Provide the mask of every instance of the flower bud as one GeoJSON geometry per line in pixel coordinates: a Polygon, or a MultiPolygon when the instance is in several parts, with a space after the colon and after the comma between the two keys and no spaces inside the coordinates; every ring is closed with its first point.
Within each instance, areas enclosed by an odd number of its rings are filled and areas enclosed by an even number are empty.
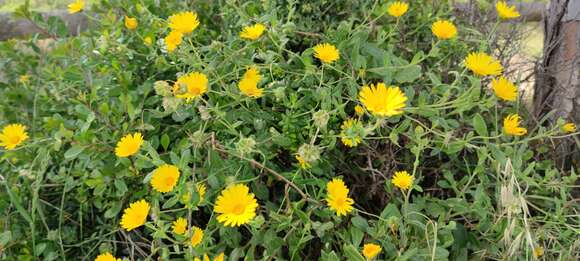
{"type": "Polygon", "coordinates": [[[250,137],[246,137],[248,138],[241,138],[236,144],[236,151],[242,156],[251,154],[254,150],[255,144],[256,146],[256,141],[252,138],[250,137]]]}
{"type": "Polygon", "coordinates": [[[298,150],[298,156],[300,156],[306,163],[311,164],[315,162],[320,159],[321,150],[318,146],[307,144],[303,144],[298,150]]]}
{"type": "Polygon", "coordinates": [[[165,81],[156,81],[154,84],[154,89],[157,95],[164,96],[170,96],[172,93],[172,87],[165,81]]]}
{"type": "Polygon", "coordinates": [[[325,129],[326,127],[330,116],[328,112],[324,110],[319,110],[319,111],[314,112],[312,117],[315,125],[316,126],[321,129],[325,129]]]}

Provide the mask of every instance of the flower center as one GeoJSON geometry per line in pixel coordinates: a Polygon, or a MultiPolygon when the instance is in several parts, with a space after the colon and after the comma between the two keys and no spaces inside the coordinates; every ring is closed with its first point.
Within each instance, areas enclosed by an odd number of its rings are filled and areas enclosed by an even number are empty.
{"type": "Polygon", "coordinates": [[[199,90],[201,89],[196,86],[189,88],[189,93],[196,96],[200,94],[201,91],[199,90]]]}
{"type": "Polygon", "coordinates": [[[233,214],[240,215],[244,213],[245,209],[245,205],[240,203],[241,204],[237,204],[233,207],[232,212],[233,214]]]}
{"type": "Polygon", "coordinates": [[[16,144],[20,142],[20,137],[18,136],[11,136],[13,137],[9,137],[11,138],[9,139],[12,144],[16,144]]]}
{"type": "Polygon", "coordinates": [[[344,207],[346,203],[346,198],[340,197],[335,199],[335,204],[340,208],[344,207]]]}
{"type": "Polygon", "coordinates": [[[166,184],[169,185],[170,185],[174,183],[174,179],[171,177],[167,177],[165,180],[166,184]]]}

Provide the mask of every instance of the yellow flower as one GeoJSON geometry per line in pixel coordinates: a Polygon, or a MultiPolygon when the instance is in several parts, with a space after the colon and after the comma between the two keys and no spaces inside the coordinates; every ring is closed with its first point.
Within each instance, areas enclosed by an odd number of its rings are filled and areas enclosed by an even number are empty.
{"type": "Polygon", "coordinates": [[[357,104],[354,108],[355,114],[360,117],[362,117],[364,114],[364,108],[362,106],[358,105],[357,104]]]}
{"type": "Polygon", "coordinates": [[[142,199],[142,200],[131,203],[129,208],[125,209],[120,223],[122,227],[128,231],[130,231],[143,225],[146,221],[148,213],[150,209],[150,205],[146,201],[142,199]]]}
{"type": "Polygon", "coordinates": [[[394,2],[389,5],[387,10],[389,15],[390,15],[397,18],[403,15],[408,11],[409,7],[409,6],[407,3],[399,1],[395,1],[397,2],[394,2]]]}
{"type": "Polygon", "coordinates": [[[367,260],[371,260],[375,257],[381,252],[382,248],[378,245],[372,243],[368,243],[363,246],[363,250],[362,252],[365,257],[367,260]]]}
{"type": "Polygon", "coordinates": [[[491,86],[496,96],[502,99],[509,101],[515,101],[517,97],[517,89],[515,85],[504,77],[500,75],[500,77],[496,79],[492,79],[491,86]]]}
{"type": "Polygon", "coordinates": [[[201,96],[208,91],[208,79],[206,75],[202,73],[198,72],[193,72],[188,74],[183,75],[178,78],[173,88],[173,92],[177,98],[185,99],[190,102],[191,100],[201,96]]]}
{"type": "Polygon", "coordinates": [[[30,75],[26,74],[22,75],[19,78],[19,82],[22,84],[26,84],[28,83],[30,79],[30,75]]]}
{"type": "Polygon", "coordinates": [[[121,157],[127,157],[136,154],[139,150],[143,142],[143,138],[141,132],[137,132],[132,135],[128,134],[121,139],[117,144],[115,150],[115,152],[116,156],[121,157]]]}
{"type": "Polygon", "coordinates": [[[465,65],[472,71],[477,75],[482,76],[494,75],[498,75],[502,73],[503,68],[501,64],[496,60],[490,56],[482,52],[471,52],[465,60],[465,65]]]}
{"type": "Polygon", "coordinates": [[[407,98],[403,92],[401,91],[399,87],[395,86],[386,87],[385,83],[379,83],[375,85],[364,86],[359,93],[359,98],[368,111],[374,115],[387,117],[402,114],[407,98]]]}
{"type": "Polygon", "coordinates": [[[169,27],[174,31],[179,32],[183,34],[188,34],[194,31],[200,24],[196,13],[190,12],[181,12],[168,17],[169,27]]]}
{"type": "Polygon", "coordinates": [[[536,258],[543,256],[544,252],[544,248],[540,246],[538,246],[534,248],[533,253],[536,258]]]}
{"type": "Polygon", "coordinates": [[[307,169],[311,167],[311,165],[307,162],[299,155],[297,155],[299,154],[295,155],[295,157],[298,162],[298,163],[302,169],[307,169]]]}
{"type": "Polygon", "coordinates": [[[73,14],[82,11],[85,5],[85,4],[84,0],[76,0],[76,1],[68,5],[68,10],[69,14],[73,14]]]}
{"type": "Polygon", "coordinates": [[[203,238],[204,234],[204,233],[202,229],[196,226],[192,226],[193,234],[190,241],[192,247],[195,247],[200,244],[203,238]]]}
{"type": "Polygon", "coordinates": [[[165,37],[164,41],[168,52],[172,52],[181,44],[183,35],[181,32],[176,31],[172,31],[165,37]]]}
{"type": "Polygon", "coordinates": [[[173,233],[181,235],[185,234],[185,233],[187,229],[187,220],[184,218],[181,217],[177,219],[172,223],[172,227],[173,233]]]}
{"type": "Polygon", "coordinates": [[[263,33],[264,32],[266,28],[263,24],[258,23],[252,26],[247,26],[243,28],[242,32],[240,32],[240,37],[245,39],[254,40],[258,39],[263,33]]]}
{"type": "Polygon", "coordinates": [[[121,259],[118,259],[114,257],[111,253],[107,252],[101,254],[96,257],[95,261],[121,261],[121,259]]]}
{"type": "Polygon", "coordinates": [[[447,20],[438,20],[432,24],[432,32],[438,39],[445,40],[450,39],[456,36],[457,34],[457,29],[453,23],[447,20]]]}
{"type": "Polygon", "coordinates": [[[331,63],[339,59],[340,57],[340,53],[339,51],[334,45],[326,43],[316,45],[313,49],[314,51],[314,56],[322,61],[322,62],[327,63],[331,63]]]}
{"type": "Polygon", "coordinates": [[[223,252],[219,254],[219,255],[214,258],[214,261],[224,261],[225,255],[223,252]]]}
{"type": "Polygon", "coordinates": [[[131,18],[127,16],[125,16],[124,19],[124,23],[126,28],[130,30],[134,30],[138,25],[137,19],[135,18],[131,18]]]}
{"type": "Polygon", "coordinates": [[[503,1],[498,1],[496,4],[496,9],[498,13],[498,16],[503,19],[507,19],[516,18],[520,16],[519,12],[516,10],[516,6],[509,6],[506,2],[502,0],[503,1]]]}
{"type": "Polygon", "coordinates": [[[562,126],[562,130],[566,133],[571,133],[575,132],[577,128],[575,124],[573,123],[567,123],[562,126]]]}
{"type": "Polygon", "coordinates": [[[327,196],[326,198],[327,204],[331,210],[335,211],[338,216],[346,215],[353,210],[352,204],[354,204],[354,200],[348,197],[349,190],[341,179],[336,179],[336,178],[331,181],[327,183],[327,196]]]}
{"type": "Polygon", "coordinates": [[[365,134],[364,128],[362,124],[359,120],[355,119],[348,119],[344,121],[341,127],[342,130],[340,134],[342,143],[349,147],[356,147],[361,141],[365,134]]]}
{"type": "Polygon", "coordinates": [[[145,45],[150,46],[152,45],[153,41],[152,37],[147,36],[147,38],[146,36],[143,40],[145,44],[145,45]]]}
{"type": "Polygon", "coordinates": [[[167,164],[160,166],[153,172],[152,177],[150,182],[154,189],[159,192],[164,193],[172,191],[174,187],[179,179],[180,174],[179,169],[175,166],[167,164]]]}
{"type": "Polygon", "coordinates": [[[196,188],[198,192],[199,196],[199,201],[202,202],[204,198],[206,191],[206,186],[202,183],[200,183],[196,185],[196,188]]]}
{"type": "Polygon", "coordinates": [[[258,88],[257,89],[257,85],[261,79],[259,72],[255,66],[250,66],[244,74],[238,85],[239,88],[242,93],[250,97],[257,98],[261,97],[263,94],[263,90],[258,88]]]}
{"type": "Polygon", "coordinates": [[[253,193],[249,193],[249,188],[243,184],[235,184],[229,186],[221,192],[216,201],[214,211],[219,214],[217,217],[218,222],[222,223],[226,226],[239,226],[247,223],[253,219],[256,215],[256,209],[259,207],[253,193]]]}
{"type": "Polygon", "coordinates": [[[19,124],[10,124],[5,126],[0,134],[0,145],[6,149],[4,150],[12,150],[23,142],[29,138],[29,137],[26,131],[26,126],[19,124]]]}
{"type": "Polygon", "coordinates": [[[409,189],[411,188],[413,184],[414,178],[413,176],[409,175],[407,171],[398,171],[400,172],[395,172],[391,180],[392,184],[399,188],[403,190],[409,189]]]}
{"type": "Polygon", "coordinates": [[[521,118],[516,114],[511,114],[504,118],[503,124],[504,122],[504,124],[503,128],[505,133],[509,135],[520,136],[524,135],[527,133],[527,129],[519,126],[521,121],[521,118]]]}

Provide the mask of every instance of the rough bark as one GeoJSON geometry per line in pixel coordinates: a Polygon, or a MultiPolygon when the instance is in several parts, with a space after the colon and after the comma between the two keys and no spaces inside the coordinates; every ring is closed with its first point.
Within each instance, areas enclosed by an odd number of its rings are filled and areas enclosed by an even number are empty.
{"type": "MultiPolygon", "coordinates": [[[[569,122],[573,122],[580,126],[580,0],[552,0],[550,4],[547,17],[544,23],[545,28],[544,55],[537,71],[537,82],[535,87],[534,104],[534,112],[537,118],[542,118],[550,112],[555,112],[549,119],[552,125],[560,118],[564,119],[569,122]]],[[[567,139],[560,142],[557,149],[560,164],[570,159],[576,166],[580,161],[580,146],[572,139],[567,139]]]]}
{"type": "MultiPolygon", "coordinates": [[[[30,21],[25,19],[14,19],[11,13],[0,13],[0,41],[15,38],[23,38],[37,33],[42,34],[46,33],[41,29],[30,21]]],[[[69,14],[63,10],[59,11],[54,11],[43,13],[44,17],[56,16],[62,19],[68,27],[69,35],[75,35],[87,29],[87,17],[83,14],[69,14]]]]}

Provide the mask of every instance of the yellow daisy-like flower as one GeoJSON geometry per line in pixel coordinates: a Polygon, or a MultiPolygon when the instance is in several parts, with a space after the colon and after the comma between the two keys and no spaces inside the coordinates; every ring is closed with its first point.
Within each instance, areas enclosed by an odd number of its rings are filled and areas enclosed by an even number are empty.
{"type": "Polygon", "coordinates": [[[342,130],[340,134],[341,139],[342,143],[349,147],[356,147],[361,141],[365,134],[364,128],[361,122],[357,119],[348,119],[344,121],[341,127],[342,130]]]}
{"type": "Polygon", "coordinates": [[[133,18],[126,16],[124,18],[124,23],[126,28],[130,30],[133,30],[137,28],[138,24],[137,19],[135,18],[133,18]]]}
{"type": "Polygon", "coordinates": [[[244,74],[238,85],[239,88],[242,93],[250,97],[257,98],[261,97],[263,94],[263,90],[258,88],[257,85],[261,79],[259,72],[255,66],[250,66],[244,74]]]}
{"type": "Polygon", "coordinates": [[[150,46],[152,45],[153,41],[152,37],[147,36],[147,37],[144,38],[143,41],[145,44],[145,45],[150,46]]]}
{"type": "Polygon", "coordinates": [[[201,96],[207,92],[208,88],[208,79],[206,75],[202,73],[198,72],[191,72],[193,73],[186,74],[179,77],[175,83],[173,90],[175,97],[191,101],[191,100],[201,96]]]}
{"type": "Polygon", "coordinates": [[[349,190],[341,179],[336,179],[336,178],[331,181],[327,183],[327,195],[326,199],[328,207],[332,210],[335,211],[338,216],[346,215],[352,211],[353,209],[354,200],[348,197],[349,190]]]}
{"type": "Polygon", "coordinates": [[[204,235],[204,233],[202,229],[196,226],[192,226],[193,233],[190,242],[192,247],[195,247],[201,243],[204,235]]]}
{"type": "Polygon", "coordinates": [[[397,1],[390,4],[387,9],[388,14],[394,17],[400,17],[405,14],[408,10],[409,9],[409,5],[407,3],[399,1],[397,1]]]}
{"type": "Polygon", "coordinates": [[[314,52],[314,56],[319,59],[324,63],[328,63],[329,64],[339,59],[340,57],[340,53],[339,51],[334,45],[326,43],[322,43],[317,45],[313,48],[314,52]]]}
{"type": "Polygon", "coordinates": [[[72,14],[77,13],[83,10],[85,5],[85,4],[84,0],[76,0],[76,1],[68,5],[68,10],[69,14],[72,14]]]}
{"type": "Polygon", "coordinates": [[[355,113],[358,117],[362,117],[364,114],[364,108],[362,106],[358,105],[357,104],[354,108],[355,113]]]}
{"type": "Polygon", "coordinates": [[[413,176],[409,175],[407,171],[397,171],[393,176],[391,181],[393,185],[403,190],[406,190],[411,188],[413,184],[414,178],[413,176]]]}
{"type": "Polygon", "coordinates": [[[115,152],[116,156],[121,157],[127,157],[136,154],[139,150],[141,146],[143,143],[143,137],[141,133],[137,132],[132,135],[128,134],[121,139],[117,144],[115,150],[115,152]]]}
{"type": "Polygon", "coordinates": [[[214,260],[215,261],[224,261],[225,257],[225,255],[222,251],[222,253],[218,254],[219,255],[215,257],[214,260]]]}
{"type": "Polygon", "coordinates": [[[495,6],[499,17],[503,19],[509,19],[516,18],[520,16],[520,13],[516,10],[516,6],[510,6],[504,1],[498,1],[495,6]]]}
{"type": "Polygon", "coordinates": [[[470,69],[475,74],[480,76],[497,75],[501,74],[503,69],[502,65],[496,60],[490,56],[485,53],[481,52],[471,52],[465,60],[466,67],[470,69]]]}
{"type": "Polygon", "coordinates": [[[457,29],[455,25],[451,22],[447,20],[438,20],[432,24],[432,32],[438,39],[445,40],[453,38],[457,35],[457,29]]]}
{"type": "Polygon", "coordinates": [[[362,252],[365,257],[367,260],[371,260],[374,258],[381,252],[382,248],[378,245],[372,243],[368,243],[363,246],[363,250],[362,252]]]}
{"type": "Polygon", "coordinates": [[[562,126],[562,130],[566,133],[571,133],[576,132],[577,128],[575,124],[573,123],[567,123],[562,126]]]}
{"type": "Polygon", "coordinates": [[[509,101],[515,101],[517,97],[517,89],[515,85],[504,77],[500,75],[500,77],[496,79],[492,79],[491,86],[496,96],[502,99],[509,101]]]}
{"type": "Polygon", "coordinates": [[[504,124],[503,128],[505,133],[509,135],[520,136],[524,135],[527,133],[527,129],[519,126],[521,122],[521,118],[516,114],[511,114],[504,118],[503,124],[504,122],[504,124]]]}
{"type": "Polygon", "coordinates": [[[94,261],[121,261],[121,259],[116,258],[110,253],[108,251],[97,256],[94,261]]]}
{"type": "Polygon", "coordinates": [[[235,184],[229,186],[221,192],[216,201],[214,211],[219,214],[217,217],[218,222],[222,223],[226,226],[239,226],[250,222],[256,215],[256,209],[259,207],[253,193],[249,193],[249,188],[243,184],[235,184]]]}
{"type": "Polygon", "coordinates": [[[165,44],[168,52],[173,52],[182,42],[183,33],[176,31],[171,31],[164,39],[165,44]]]}
{"type": "Polygon", "coordinates": [[[198,192],[200,200],[198,201],[202,202],[204,199],[204,198],[206,191],[206,186],[202,183],[200,183],[196,185],[196,188],[198,192]]]}
{"type": "Polygon", "coordinates": [[[240,32],[240,37],[245,39],[254,40],[258,39],[264,32],[266,28],[263,24],[258,23],[256,24],[251,26],[247,26],[243,28],[242,32],[240,32]]]}
{"type": "Polygon", "coordinates": [[[168,19],[169,27],[174,31],[179,32],[183,34],[188,34],[192,32],[199,26],[200,22],[199,22],[197,14],[192,12],[180,12],[169,17],[168,19]]]}
{"type": "MultiPolygon", "coordinates": [[[[210,261],[210,259],[208,255],[206,254],[204,254],[203,259],[203,261],[210,261]]],[[[202,261],[200,258],[196,257],[195,256],[194,261],[202,261]]]]}
{"type": "Polygon", "coordinates": [[[538,258],[542,256],[543,256],[544,252],[544,248],[540,246],[538,246],[533,249],[533,253],[536,258],[538,258]]]}
{"type": "Polygon", "coordinates": [[[172,223],[172,227],[173,233],[181,235],[185,234],[187,229],[187,220],[184,218],[181,217],[177,219],[172,223]]]}
{"type": "Polygon", "coordinates": [[[146,221],[148,213],[149,213],[150,207],[149,203],[142,199],[142,200],[131,203],[130,207],[125,209],[120,222],[121,227],[128,231],[130,231],[143,225],[146,221]]]}
{"type": "Polygon", "coordinates": [[[12,150],[14,149],[23,142],[29,138],[29,137],[26,131],[26,126],[19,124],[10,124],[5,126],[0,134],[0,146],[5,148],[5,150],[12,150]]]}
{"type": "Polygon", "coordinates": [[[19,81],[21,84],[25,84],[29,83],[30,79],[30,75],[26,74],[19,76],[19,81]]]}
{"type": "MultiPolygon", "coordinates": [[[[203,183],[200,183],[196,184],[196,189],[198,193],[199,197],[199,202],[201,202],[205,199],[204,198],[206,191],[206,187],[203,183]]],[[[191,195],[191,193],[187,192],[181,197],[182,202],[189,202],[191,195]]]]}
{"type": "Polygon", "coordinates": [[[384,83],[379,83],[375,85],[364,86],[359,93],[359,98],[361,102],[372,115],[387,117],[402,114],[406,104],[407,98],[400,88],[396,86],[387,87],[384,83]]]}
{"type": "Polygon", "coordinates": [[[150,182],[152,186],[155,190],[159,192],[164,193],[172,191],[174,187],[179,179],[180,174],[179,169],[175,166],[166,164],[161,166],[160,166],[153,172],[152,177],[150,182]]]}
{"type": "Polygon", "coordinates": [[[307,169],[311,167],[311,165],[307,162],[299,155],[297,155],[299,154],[295,155],[296,161],[297,159],[299,166],[300,164],[300,168],[305,169],[307,169]]]}

